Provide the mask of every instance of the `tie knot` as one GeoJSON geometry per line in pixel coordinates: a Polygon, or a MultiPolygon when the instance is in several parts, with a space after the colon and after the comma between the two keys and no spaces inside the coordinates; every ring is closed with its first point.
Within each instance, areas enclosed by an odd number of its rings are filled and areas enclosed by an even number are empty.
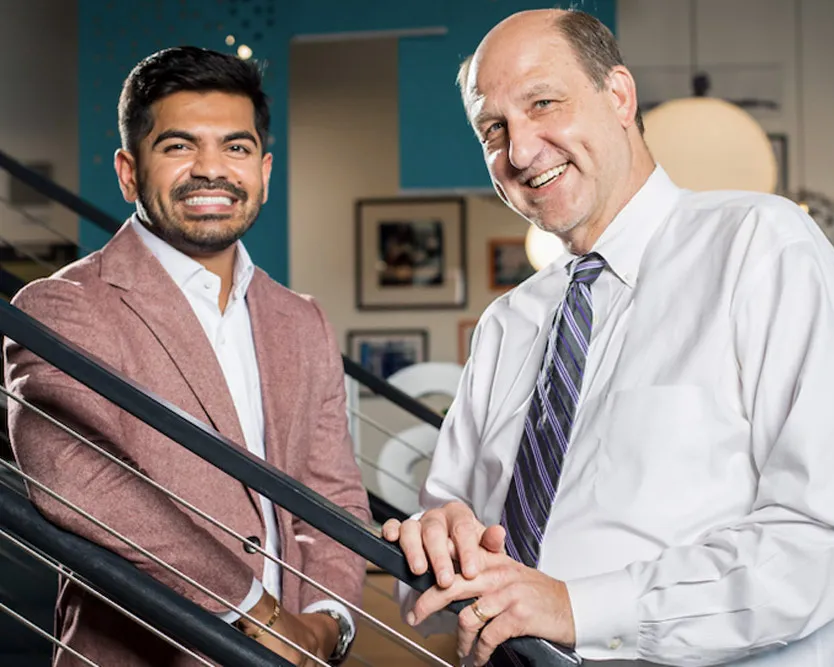
{"type": "Polygon", "coordinates": [[[599,277],[606,264],[605,260],[598,253],[594,252],[577,258],[568,266],[569,271],[572,270],[572,281],[584,283],[590,285],[599,277]]]}

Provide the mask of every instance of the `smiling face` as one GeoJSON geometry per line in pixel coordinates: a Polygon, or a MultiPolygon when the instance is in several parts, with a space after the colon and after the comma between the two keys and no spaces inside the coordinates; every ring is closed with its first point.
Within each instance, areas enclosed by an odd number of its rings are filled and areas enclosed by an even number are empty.
{"type": "Polygon", "coordinates": [[[187,92],[175,92],[159,100],[151,106],[154,122],[150,133],[140,141],[137,157],[121,149],[116,155],[116,167],[125,200],[136,203],[140,220],[153,232],[174,247],[192,257],[210,256],[228,249],[253,225],[267,196],[272,156],[264,153],[255,126],[254,106],[247,96],[218,92],[187,92]]]}
{"type": "Polygon", "coordinates": [[[585,73],[570,45],[555,26],[556,11],[548,10],[518,14],[500,24],[484,39],[475,54],[463,84],[463,95],[469,119],[483,147],[486,163],[496,191],[508,205],[531,222],[568,240],[577,233],[592,233],[596,238],[628,199],[633,178],[633,138],[636,103],[633,81],[625,67],[616,67],[609,73],[606,86],[599,90],[585,73]]]}

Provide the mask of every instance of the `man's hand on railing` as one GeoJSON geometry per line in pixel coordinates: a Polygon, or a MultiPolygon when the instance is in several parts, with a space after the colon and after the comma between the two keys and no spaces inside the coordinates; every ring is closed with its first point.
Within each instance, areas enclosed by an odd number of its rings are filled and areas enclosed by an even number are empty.
{"type": "Polygon", "coordinates": [[[475,599],[458,615],[458,651],[461,656],[473,655],[475,665],[484,665],[498,645],[513,637],[540,637],[568,647],[575,644],[575,630],[569,596],[565,584],[513,559],[505,553],[505,530],[500,525],[484,526],[465,503],[451,502],[439,508],[428,510],[418,519],[410,519],[401,523],[393,518],[383,525],[382,532],[384,539],[399,543],[414,574],[423,574],[431,566],[437,583],[420,596],[406,618],[411,625],[418,625],[453,602],[475,599]]]}
{"type": "Polygon", "coordinates": [[[484,552],[499,553],[504,551],[504,530],[500,525],[486,527],[478,521],[471,509],[463,502],[451,502],[441,507],[428,510],[418,520],[410,519],[401,523],[394,519],[387,521],[382,528],[383,537],[390,542],[399,542],[412,572],[419,575],[425,573],[430,565],[439,587],[444,588],[452,584],[455,573],[454,560],[459,561],[461,574],[467,578],[473,578],[481,571],[484,552]]]}
{"type": "MultiPolygon", "coordinates": [[[[272,629],[277,634],[290,640],[310,653],[325,661],[332,655],[339,638],[339,630],[338,623],[328,615],[318,613],[294,614],[276,606],[276,600],[265,591],[258,603],[247,613],[272,629]]],[[[235,623],[243,632],[274,652],[300,667],[313,667],[315,663],[287,643],[278,639],[245,618],[241,618],[235,623]]]]}
{"type": "Polygon", "coordinates": [[[502,553],[484,553],[482,572],[470,579],[455,575],[452,585],[442,588],[436,586],[429,589],[417,600],[412,611],[414,624],[419,624],[454,601],[475,600],[458,614],[458,655],[473,655],[475,667],[485,665],[498,645],[511,638],[527,636],[547,639],[563,646],[574,646],[575,632],[571,603],[565,583],[525,565],[502,553]]]}

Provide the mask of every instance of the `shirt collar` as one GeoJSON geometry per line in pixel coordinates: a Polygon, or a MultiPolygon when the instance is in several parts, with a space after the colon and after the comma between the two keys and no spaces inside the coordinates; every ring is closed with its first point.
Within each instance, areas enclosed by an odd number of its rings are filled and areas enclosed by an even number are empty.
{"type": "MultiPolygon", "coordinates": [[[[681,189],[673,183],[663,168],[658,164],[652,173],[643,185],[606,228],[592,249],[603,257],[611,271],[624,283],[633,288],[636,282],[643,254],[650,240],[659,226],[668,216],[681,193],[681,189]]],[[[566,253],[559,261],[559,265],[568,267],[577,256],[566,253]]]]}
{"type": "MultiPolygon", "coordinates": [[[[131,218],[131,225],[150,252],[154,255],[181,290],[185,290],[187,284],[197,276],[203,273],[210,273],[200,263],[176,249],[147,229],[134,214],[131,218]]],[[[237,297],[241,297],[245,295],[254,274],[254,265],[242,242],[237,241],[232,293],[237,297]]]]}

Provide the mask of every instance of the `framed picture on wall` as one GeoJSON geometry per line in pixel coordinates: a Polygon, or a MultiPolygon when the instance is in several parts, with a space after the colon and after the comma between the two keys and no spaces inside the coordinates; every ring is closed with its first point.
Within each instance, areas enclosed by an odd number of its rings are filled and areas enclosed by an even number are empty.
{"type": "MultiPolygon", "coordinates": [[[[380,378],[385,379],[405,367],[428,360],[428,331],[424,329],[381,330],[352,330],[347,332],[347,344],[348,356],[367,370],[380,378]]],[[[362,390],[359,395],[372,395],[368,390],[362,390]]]]}
{"type": "Polygon", "coordinates": [[[356,305],[358,310],[464,308],[467,301],[465,211],[465,201],[461,198],[439,198],[435,199],[365,199],[356,202],[356,305]]]}
{"type": "Polygon", "coordinates": [[[472,338],[478,319],[465,319],[458,322],[458,361],[460,365],[464,366],[470,355],[472,338]]]}
{"type": "Polygon", "coordinates": [[[777,169],[777,180],[776,193],[781,194],[787,193],[789,188],[788,177],[788,138],[786,134],[780,133],[767,134],[776,159],[777,169]]]}
{"type": "Polygon", "coordinates": [[[488,246],[488,257],[489,287],[493,290],[505,291],[521,283],[536,272],[526,255],[524,238],[504,238],[490,240],[488,246]]]}

